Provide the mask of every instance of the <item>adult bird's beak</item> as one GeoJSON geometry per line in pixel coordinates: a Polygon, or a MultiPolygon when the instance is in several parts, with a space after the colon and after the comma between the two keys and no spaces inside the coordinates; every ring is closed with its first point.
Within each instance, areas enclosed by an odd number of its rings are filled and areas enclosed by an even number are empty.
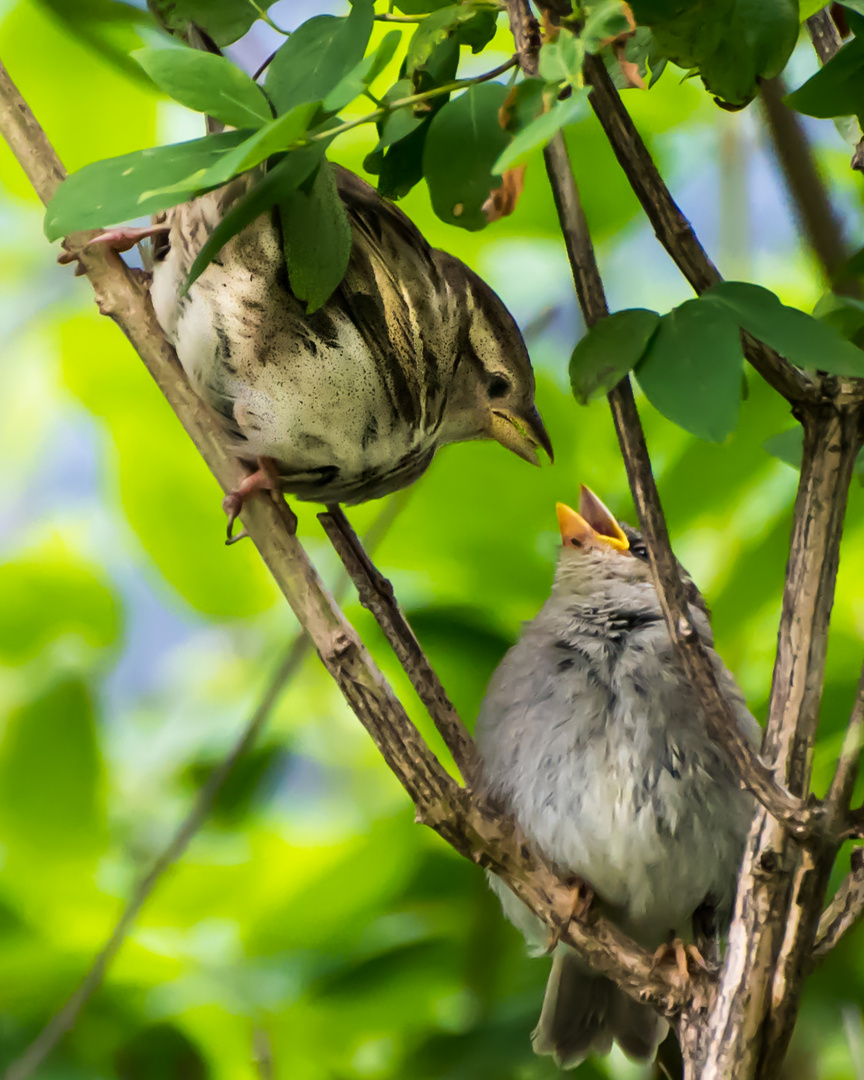
{"type": "Polygon", "coordinates": [[[561,502],[556,507],[563,545],[582,546],[604,544],[618,551],[625,551],[629,549],[629,541],[612,514],[592,491],[584,485],[580,485],[579,514],[561,502]]]}
{"type": "Polygon", "coordinates": [[[536,407],[532,406],[529,414],[519,415],[509,410],[498,409],[492,410],[491,436],[503,446],[512,451],[531,464],[540,465],[537,455],[538,447],[546,451],[551,463],[554,459],[551,441],[536,407]]]}

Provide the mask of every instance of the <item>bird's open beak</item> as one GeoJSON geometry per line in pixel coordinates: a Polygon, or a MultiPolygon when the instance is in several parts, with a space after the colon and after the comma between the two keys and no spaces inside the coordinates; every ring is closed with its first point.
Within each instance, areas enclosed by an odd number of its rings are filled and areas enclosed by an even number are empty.
{"type": "Polygon", "coordinates": [[[601,543],[620,551],[629,550],[629,541],[612,514],[592,491],[584,485],[580,486],[579,513],[559,502],[556,507],[560,530],[563,544],[579,547],[601,543]]]}
{"type": "Polygon", "coordinates": [[[533,407],[529,416],[519,416],[512,412],[504,410],[492,410],[491,436],[503,446],[512,451],[531,464],[540,465],[536,451],[541,447],[552,462],[554,458],[551,441],[537,409],[533,407]]]}

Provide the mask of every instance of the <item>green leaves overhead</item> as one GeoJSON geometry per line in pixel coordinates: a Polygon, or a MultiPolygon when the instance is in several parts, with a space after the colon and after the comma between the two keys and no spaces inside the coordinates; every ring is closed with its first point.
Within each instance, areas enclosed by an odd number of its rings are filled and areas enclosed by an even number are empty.
{"type": "Polygon", "coordinates": [[[498,122],[499,111],[507,95],[506,87],[496,83],[486,83],[471,87],[464,94],[447,104],[434,118],[427,136],[423,159],[423,168],[436,214],[443,220],[469,230],[481,229],[488,223],[483,207],[493,188],[501,187],[501,178],[493,175],[492,169],[510,139],[498,122]]]}
{"type": "Polygon", "coordinates": [[[864,353],[848,341],[833,327],[797,309],[785,306],[772,292],[754,284],[735,282],[723,282],[706,291],[701,298],[702,303],[722,307],[732,315],[741,328],[771,346],[792,363],[804,369],[825,371],[832,374],[864,378],[864,353]]]}
{"type": "Polygon", "coordinates": [[[611,315],[601,321],[576,344],[570,361],[569,370],[572,391],[578,402],[584,406],[594,398],[608,392],[633,368],[643,355],[661,320],[657,313],[646,309],[629,309],[611,315]]]}
{"type": "Polygon", "coordinates": [[[757,94],[759,79],[773,77],[782,71],[793,50],[799,31],[798,0],[631,0],[630,6],[638,23],[651,27],[658,48],[662,54],[680,66],[698,73],[709,90],[724,107],[739,108],[748,104],[757,94]]]}
{"type": "Polygon", "coordinates": [[[545,43],[540,50],[538,65],[539,74],[547,83],[566,84],[576,87],[581,86],[582,77],[581,73],[585,50],[581,40],[568,31],[562,31],[556,41],[545,43]]]}
{"type": "Polygon", "coordinates": [[[713,309],[699,300],[690,300],[669,312],[662,320],[636,370],[639,384],[649,401],[665,416],[686,430],[708,441],[721,442],[736,428],[740,409],[743,358],[738,327],[729,313],[713,309]]]}
{"type": "Polygon", "coordinates": [[[603,0],[591,7],[580,36],[586,52],[596,54],[609,40],[629,32],[632,28],[630,20],[627,16],[625,5],[619,0],[603,0]]]}
{"type": "Polygon", "coordinates": [[[372,29],[374,12],[371,0],[357,0],[347,17],[325,15],[317,16],[299,26],[279,50],[268,68],[266,83],[267,91],[278,113],[283,113],[300,104],[323,100],[363,59],[372,29]]]}
{"type": "Polygon", "coordinates": [[[48,240],[55,240],[77,230],[103,227],[155,212],[180,203],[191,197],[198,188],[195,178],[241,144],[251,133],[246,130],[225,132],[188,142],[144,150],[93,163],[70,175],[60,186],[46,209],[45,232],[48,240]]]}
{"type": "Polygon", "coordinates": [[[345,210],[338,193],[333,167],[326,160],[318,169],[309,190],[296,189],[279,201],[279,210],[282,223],[287,267],[292,290],[299,299],[307,301],[307,311],[311,313],[321,306],[338,286],[344,275],[350,258],[352,234],[345,210]]]}
{"type": "Polygon", "coordinates": [[[323,107],[326,112],[337,112],[361,94],[378,76],[392,60],[401,39],[400,32],[394,30],[385,35],[376,50],[357,64],[349,73],[345,75],[324,100],[323,107]]]}
{"type": "MultiPolygon", "coordinates": [[[[186,33],[190,23],[205,30],[219,46],[228,45],[245,34],[259,17],[260,12],[247,0],[148,0],[148,5],[166,29],[182,34],[186,33]]],[[[258,6],[263,10],[270,6],[265,0],[258,6]]]]}
{"type": "Polygon", "coordinates": [[[179,102],[194,110],[208,114],[228,125],[238,128],[256,128],[273,118],[266,96],[247,74],[224,57],[190,48],[140,49],[132,54],[152,80],[165,92],[179,102]]]}
{"type": "Polygon", "coordinates": [[[822,118],[829,118],[854,115],[860,117],[864,116],[864,39],[856,37],[845,45],[814,75],[797,90],[787,96],[785,100],[788,105],[806,115],[822,118]]]}
{"type": "Polygon", "coordinates": [[[480,52],[494,35],[497,12],[483,6],[469,3],[444,7],[434,11],[420,23],[409,44],[406,59],[405,74],[410,76],[418,69],[424,66],[436,48],[452,37],[460,44],[470,45],[474,52],[480,52]]]}
{"type": "Polygon", "coordinates": [[[569,371],[574,395],[581,404],[608,390],[632,368],[646,397],[662,414],[687,431],[709,441],[723,441],[737,426],[742,388],[742,353],[740,335],[742,330],[763,341],[798,367],[841,375],[864,377],[864,353],[827,322],[785,305],[770,291],[751,283],[721,282],[694,300],[689,300],[660,318],[655,313],[638,309],[620,312],[601,321],[575,346],[569,371]]]}
{"type": "Polygon", "coordinates": [[[583,87],[566,98],[556,102],[548,112],[542,113],[516,134],[514,138],[501,154],[492,167],[492,173],[500,174],[518,162],[532,150],[547,143],[563,127],[580,119],[587,114],[589,88],[583,87]]]}

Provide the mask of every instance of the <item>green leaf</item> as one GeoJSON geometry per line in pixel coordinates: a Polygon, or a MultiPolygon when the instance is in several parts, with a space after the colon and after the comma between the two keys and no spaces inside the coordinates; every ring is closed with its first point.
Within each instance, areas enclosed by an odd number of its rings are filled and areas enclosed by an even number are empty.
{"type": "Polygon", "coordinates": [[[698,302],[723,308],[734,318],[742,329],[768,344],[792,363],[804,369],[825,371],[833,374],[864,378],[864,353],[830,326],[797,309],[785,306],[772,292],[754,284],[737,282],[722,282],[706,291],[698,302]]]}
{"type": "Polygon", "coordinates": [[[318,103],[307,103],[296,107],[271,121],[222,158],[197,178],[200,188],[205,189],[221,185],[234,176],[249,170],[276,153],[287,149],[305,135],[309,124],[318,109],[318,103]]]}
{"type": "Polygon", "coordinates": [[[570,381],[574,396],[580,405],[587,405],[589,401],[608,392],[635,366],[643,355],[661,320],[656,312],[645,309],[628,309],[611,315],[597,323],[574,347],[569,366],[570,381]]]}
{"type": "MultiPolygon", "coordinates": [[[[191,23],[205,30],[219,46],[226,46],[244,35],[259,17],[258,11],[246,0],[148,0],[148,4],[166,28],[183,35],[191,23]]],[[[265,0],[259,6],[265,9],[270,6],[265,0]]]]}
{"type": "Polygon", "coordinates": [[[228,125],[238,128],[257,128],[271,120],[272,115],[265,95],[247,74],[226,58],[191,48],[144,48],[131,54],[162,91],[189,108],[207,114],[228,125]]]}
{"type": "Polygon", "coordinates": [[[201,171],[216,163],[250,136],[248,129],[221,133],[188,142],[147,149],[93,163],[70,175],[59,187],[46,209],[45,234],[49,240],[55,240],[77,230],[105,227],[158,211],[185,201],[197,191],[194,182],[183,187],[181,183],[197,170],[201,171]],[[173,184],[181,187],[175,190],[158,192],[157,184],[166,189],[173,184]],[[141,194],[155,189],[155,193],[141,200],[141,194]]]}
{"type": "Polygon", "coordinates": [[[629,32],[632,28],[621,0],[605,0],[591,8],[580,36],[585,51],[590,54],[596,54],[611,39],[629,32]]]}
{"type": "Polygon", "coordinates": [[[14,841],[65,856],[91,850],[100,844],[104,835],[103,769],[96,740],[96,732],[89,691],[80,681],[68,680],[55,685],[9,716],[0,751],[0,824],[6,844],[14,841]]]}
{"type": "MultiPolygon", "coordinates": [[[[411,108],[403,107],[394,110],[386,115],[378,125],[379,139],[373,151],[381,150],[411,134],[429,118],[426,113],[418,117],[411,108]]],[[[402,79],[392,86],[381,100],[384,105],[411,96],[414,88],[410,80],[402,79]]]]}
{"type": "Polygon", "coordinates": [[[374,13],[371,0],[357,0],[346,18],[324,15],[314,17],[297,28],[276,54],[268,69],[266,83],[268,93],[278,113],[285,113],[300,104],[321,101],[362,61],[372,29],[374,13]]]}
{"type": "Polygon", "coordinates": [[[806,115],[822,118],[828,118],[852,115],[864,115],[864,40],[856,38],[845,45],[813,76],[798,89],[784,98],[787,105],[806,115]]]}
{"type": "Polygon", "coordinates": [[[109,588],[92,567],[88,566],[67,549],[56,543],[42,545],[20,557],[0,565],[0,594],[3,598],[3,618],[0,622],[0,656],[7,663],[21,663],[43,652],[49,644],[57,640],[76,639],[84,641],[92,648],[103,649],[116,641],[120,618],[116,601],[109,588]]]}
{"type": "Polygon", "coordinates": [[[326,112],[335,114],[361,94],[377,77],[392,60],[402,36],[399,31],[390,31],[381,41],[377,49],[362,60],[346,75],[339,82],[324,100],[323,107],[326,112]]]}
{"type": "Polygon", "coordinates": [[[184,295],[229,240],[306,180],[319,163],[326,149],[326,142],[322,141],[315,145],[289,153],[258,180],[249,190],[225,215],[210,235],[192,265],[183,291],[184,295]]]}
{"type": "Polygon", "coordinates": [[[441,220],[472,231],[485,227],[487,220],[482,208],[492,189],[501,186],[500,177],[492,175],[492,168],[509,142],[509,136],[498,123],[498,113],[507,95],[507,88],[493,82],[472,86],[464,94],[447,104],[433,119],[426,140],[423,157],[423,171],[427,181],[434,210],[441,220]]]}
{"type": "Polygon", "coordinates": [[[547,43],[542,46],[539,56],[539,75],[548,83],[566,83],[578,88],[582,81],[582,67],[584,59],[584,47],[581,40],[566,30],[562,30],[557,41],[547,43]]]}
{"type": "Polygon", "coordinates": [[[758,94],[760,79],[774,77],[783,70],[796,43],[799,31],[798,0],[631,0],[631,8],[638,23],[651,27],[658,48],[662,55],[685,69],[698,72],[707,89],[726,107],[741,108],[758,94]]]}
{"type": "Polygon", "coordinates": [[[736,427],[740,410],[743,357],[738,326],[730,313],[722,308],[695,299],[686,302],[663,316],[645,354],[634,370],[639,384],[649,401],[666,417],[686,430],[708,441],[722,442],[736,427]]]}
{"type": "Polygon", "coordinates": [[[471,4],[459,4],[438,9],[424,19],[412,36],[407,49],[404,74],[409,77],[418,69],[424,66],[435,49],[453,35],[464,44],[470,44],[475,52],[479,51],[494,34],[495,14],[489,10],[481,11],[471,4]]]}
{"type": "Polygon", "coordinates": [[[523,130],[519,132],[501,154],[492,167],[493,174],[501,174],[538,146],[544,145],[563,127],[584,117],[588,111],[588,100],[589,88],[583,87],[568,98],[556,102],[552,109],[540,115],[523,130]]]}
{"type": "Polygon", "coordinates": [[[408,15],[427,14],[445,7],[450,6],[450,0],[396,0],[395,7],[401,12],[408,15]]]}
{"type": "Polygon", "coordinates": [[[316,172],[314,181],[308,191],[300,189],[291,192],[278,203],[282,223],[286,260],[291,288],[297,298],[307,301],[307,313],[313,312],[324,304],[341,282],[347,268],[351,250],[352,233],[343,204],[339,196],[333,167],[325,160],[316,172]]]}

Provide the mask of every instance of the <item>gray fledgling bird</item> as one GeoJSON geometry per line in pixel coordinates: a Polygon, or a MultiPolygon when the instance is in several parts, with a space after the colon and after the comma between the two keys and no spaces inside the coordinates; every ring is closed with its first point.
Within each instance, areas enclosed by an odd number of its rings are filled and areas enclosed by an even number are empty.
{"type": "Polygon", "coordinates": [[[527,351],[517,325],[495,293],[458,259],[430,247],[409,219],[350,171],[332,166],[354,237],[347,275],[329,301],[310,316],[290,289],[277,217],[267,212],[230,240],[184,296],[181,292],[193,260],[228,208],[249,188],[249,174],[195,200],[172,209],[150,230],[114,230],[103,237],[117,246],[127,237],[158,233],[151,291],[155,311],[196,391],[217,412],[240,459],[269,466],[253,474],[224,504],[232,521],[249,492],[275,485],[303,500],[351,504],[382,496],[410,484],[426,470],[439,446],[458,441],[491,438],[536,465],[538,446],[552,456],[550,440],[534,403],[534,379],[527,351]]]}
{"type": "MultiPolygon", "coordinates": [[[[562,869],[588,882],[603,910],[644,947],[652,948],[688,931],[692,914],[706,902],[715,908],[722,927],[729,923],[738,867],[754,805],[720,748],[707,735],[698,700],[677,660],[651,578],[645,547],[636,531],[620,525],[595,495],[582,487],[579,514],[558,504],[562,546],[550,597],[494,673],[480,711],[475,735],[489,795],[515,816],[530,841],[562,869]]],[[[652,1058],[669,1025],[648,1007],[635,1003],[606,978],[593,974],[573,950],[557,945],[533,1046],[537,1054],[551,1054],[562,1068],[573,1068],[590,1053],[607,1053],[614,1039],[631,1058],[652,1058]]],[[[690,613],[742,729],[758,748],[760,731],[731,675],[713,648],[713,637],[701,598],[694,585],[690,613]]],[[[496,877],[489,877],[506,914],[538,952],[545,951],[546,928],[496,877]]]]}

